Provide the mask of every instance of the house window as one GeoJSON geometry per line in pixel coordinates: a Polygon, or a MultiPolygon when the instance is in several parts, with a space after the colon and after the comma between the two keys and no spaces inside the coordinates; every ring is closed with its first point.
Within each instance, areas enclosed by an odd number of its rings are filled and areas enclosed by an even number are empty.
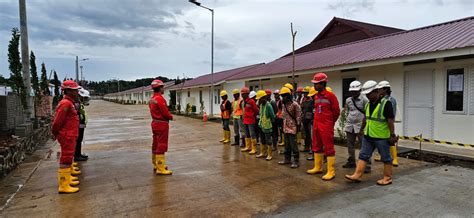
{"type": "Polygon", "coordinates": [[[356,80],[356,78],[344,78],[342,81],[343,85],[342,83],[343,90],[342,95],[343,98],[341,102],[342,107],[346,106],[345,105],[346,99],[350,97],[349,86],[350,88],[350,83],[356,80]]]}
{"type": "Polygon", "coordinates": [[[455,111],[462,112],[464,109],[464,69],[462,68],[458,68],[456,69],[451,69],[447,70],[447,74],[446,101],[446,111],[455,111]]]}
{"type": "Polygon", "coordinates": [[[215,89],[214,92],[214,100],[215,104],[220,104],[220,94],[219,96],[220,92],[219,94],[220,90],[219,89],[215,89]]]}
{"type": "Polygon", "coordinates": [[[199,102],[202,102],[203,101],[202,94],[202,90],[200,90],[199,93],[199,102]]]}
{"type": "Polygon", "coordinates": [[[190,91],[187,92],[187,97],[190,97],[190,91]]]}

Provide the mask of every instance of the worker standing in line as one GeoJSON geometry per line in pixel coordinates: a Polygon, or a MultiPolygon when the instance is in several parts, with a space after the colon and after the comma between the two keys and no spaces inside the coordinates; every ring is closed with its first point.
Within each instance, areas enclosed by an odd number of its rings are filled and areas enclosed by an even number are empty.
{"type": "MultiPolygon", "coordinates": [[[[259,144],[261,140],[261,133],[260,129],[258,125],[259,121],[259,113],[256,113],[255,118],[255,126],[254,124],[256,137],[257,142],[256,145],[260,145],[259,144]]],[[[256,93],[255,91],[251,91],[249,95],[249,98],[253,99],[257,105],[256,93]]],[[[257,107],[258,109],[258,104],[257,107]]]]}
{"type": "Polygon", "coordinates": [[[319,92],[315,95],[314,102],[314,107],[315,109],[313,125],[313,141],[314,163],[314,168],[307,171],[308,174],[317,174],[322,173],[323,153],[327,158],[327,173],[322,178],[323,180],[328,181],[334,179],[335,175],[335,170],[334,166],[335,162],[334,135],[334,126],[339,117],[340,113],[339,103],[336,96],[331,92],[329,92],[326,88],[328,80],[326,73],[316,73],[311,83],[314,83],[314,88],[319,92]]]}
{"type": "Polygon", "coordinates": [[[376,81],[369,80],[362,86],[362,94],[366,94],[369,101],[364,107],[365,117],[362,124],[363,131],[364,136],[358,162],[355,171],[352,175],[346,175],[345,178],[354,182],[360,182],[366,165],[376,148],[379,152],[384,165],[383,174],[383,178],[377,181],[377,184],[383,186],[392,184],[392,158],[390,154],[390,145],[395,143],[399,140],[394,131],[394,120],[395,116],[393,113],[392,103],[381,96],[380,96],[376,81]]]}
{"type": "MultiPolygon", "coordinates": [[[[360,134],[362,122],[364,117],[364,108],[368,101],[368,99],[363,95],[361,95],[361,90],[362,84],[358,81],[354,81],[350,83],[349,88],[350,97],[346,99],[344,107],[344,113],[347,113],[346,122],[344,129],[347,137],[347,142],[348,152],[349,156],[347,162],[343,166],[343,168],[355,168],[356,164],[355,160],[355,149],[356,139],[358,139],[360,144],[362,141],[362,134],[360,134]]],[[[365,169],[367,173],[370,169],[365,169]]],[[[369,167],[369,165],[366,166],[369,167]]]]}
{"type": "MultiPolygon", "coordinates": [[[[282,100],[279,93],[281,91],[278,89],[274,91],[274,99],[277,106],[276,115],[276,122],[275,120],[277,130],[275,135],[276,135],[276,139],[275,137],[274,140],[278,139],[277,147],[278,146],[283,146],[284,144],[283,124],[282,109],[282,100]]],[[[277,149],[276,145],[274,149],[277,150],[278,148],[277,149]]]]}
{"type": "Polygon", "coordinates": [[[313,86],[312,88],[311,86],[310,91],[308,94],[308,98],[310,98],[312,103],[312,109],[313,107],[312,113],[313,117],[312,117],[310,133],[311,137],[311,145],[310,150],[308,154],[307,160],[312,161],[314,161],[314,154],[312,149],[314,140],[312,139],[314,138],[312,128],[313,130],[314,120],[314,97],[317,93],[317,92],[313,86]]]}
{"type": "Polygon", "coordinates": [[[168,150],[169,125],[169,121],[173,120],[173,116],[169,112],[166,101],[163,96],[164,90],[164,83],[160,80],[157,79],[152,81],[151,86],[154,92],[154,94],[149,102],[149,107],[152,120],[151,126],[153,135],[152,154],[152,161],[156,175],[171,175],[172,171],[167,169],[169,168],[166,165],[165,158],[165,154],[168,150]]]}
{"type": "MultiPolygon", "coordinates": [[[[302,106],[302,102],[304,98],[304,97],[303,93],[304,89],[303,87],[298,87],[296,91],[296,101],[298,105],[302,106]]],[[[300,145],[303,138],[303,130],[302,126],[298,126],[297,132],[297,136],[296,141],[297,139],[297,144],[300,145]]]]}
{"type": "MultiPolygon", "coordinates": [[[[390,83],[387,81],[381,81],[380,83],[379,81],[377,88],[378,88],[381,95],[385,99],[391,102],[392,103],[393,113],[396,118],[397,110],[397,103],[396,99],[390,94],[392,93],[390,83]]],[[[393,161],[393,163],[392,163],[394,167],[398,167],[399,164],[398,159],[397,148],[397,144],[391,144],[390,149],[390,153],[392,157],[393,161]]]]}
{"type": "Polygon", "coordinates": [[[219,142],[226,143],[230,143],[231,134],[230,133],[230,116],[232,109],[232,105],[228,99],[228,95],[226,90],[221,90],[220,94],[222,101],[221,105],[220,106],[221,112],[221,116],[223,127],[223,134],[224,138],[219,142]]]}
{"type": "MultiPolygon", "coordinates": [[[[293,98],[294,94],[294,86],[292,84],[288,83],[287,83],[283,85],[285,86],[283,87],[285,87],[289,89],[292,96],[293,98]]],[[[281,130],[282,130],[281,133],[281,137],[282,139],[280,144],[278,145],[283,146],[285,145],[284,141],[285,139],[283,129],[283,119],[282,117],[281,130]]],[[[280,102],[280,108],[282,112],[283,102],[283,101],[280,102]]],[[[284,154],[284,151],[279,151],[280,154],[284,154]]]]}
{"type": "Polygon", "coordinates": [[[273,90],[267,89],[266,92],[268,96],[268,100],[269,100],[273,110],[275,114],[275,118],[272,124],[272,151],[276,151],[277,150],[278,138],[278,131],[277,116],[278,108],[276,100],[276,96],[273,90]],[[272,99],[272,94],[274,95],[275,99],[272,99]]]}
{"type": "Polygon", "coordinates": [[[82,154],[82,147],[85,129],[87,124],[87,114],[85,110],[85,106],[89,104],[90,92],[81,87],[78,92],[79,96],[79,101],[76,102],[76,108],[78,108],[78,114],[80,122],[79,130],[79,134],[77,139],[74,158],[74,161],[87,161],[89,156],[82,154]]]}
{"type": "Polygon", "coordinates": [[[250,151],[249,154],[255,154],[256,152],[256,143],[257,145],[255,128],[256,122],[256,115],[259,111],[257,106],[255,102],[252,98],[249,97],[250,91],[248,87],[243,87],[241,91],[241,93],[243,100],[242,105],[243,103],[242,109],[243,107],[245,136],[246,136],[245,141],[245,148],[241,149],[242,152],[250,151]]]}
{"type": "Polygon", "coordinates": [[[297,102],[294,101],[290,89],[284,87],[280,90],[280,94],[283,98],[283,128],[285,136],[285,157],[283,161],[277,162],[280,164],[289,164],[291,163],[290,167],[295,168],[299,167],[299,150],[296,141],[297,126],[301,124],[301,109],[297,102]]]}
{"type": "MultiPolygon", "coordinates": [[[[312,88],[308,86],[304,88],[303,93],[303,98],[301,102],[302,116],[302,120],[303,130],[305,135],[304,140],[304,147],[303,152],[307,152],[311,151],[312,139],[311,135],[314,113],[313,115],[314,106],[314,102],[312,98],[309,94],[311,89],[312,88]]],[[[311,156],[313,156],[312,153],[311,156]]]]}
{"type": "Polygon", "coordinates": [[[57,179],[58,183],[58,193],[75,193],[79,191],[79,187],[72,187],[79,184],[79,182],[73,174],[80,174],[73,172],[73,161],[77,140],[79,133],[79,128],[80,124],[77,109],[75,108],[75,104],[78,98],[78,90],[80,87],[77,83],[71,80],[65,80],[61,86],[64,96],[64,97],[59,103],[56,109],[54,120],[52,126],[52,135],[57,140],[60,145],[61,150],[60,154],[59,167],[57,179]]]}
{"type": "MultiPolygon", "coordinates": [[[[260,154],[256,155],[257,159],[266,155],[266,160],[271,160],[272,158],[272,128],[273,121],[275,120],[275,116],[272,105],[269,101],[269,97],[265,91],[259,89],[256,99],[258,100],[259,108],[260,119],[258,124],[262,132],[263,137],[262,137],[260,149],[260,154]]],[[[271,90],[270,95],[271,97],[271,90]]]]}
{"type": "Polygon", "coordinates": [[[232,102],[233,114],[232,112],[234,131],[234,143],[230,145],[239,145],[240,143],[239,141],[241,137],[243,142],[245,139],[244,135],[239,133],[244,130],[243,129],[242,110],[241,106],[242,98],[240,98],[240,92],[238,89],[234,89],[232,92],[234,99],[232,102]]]}

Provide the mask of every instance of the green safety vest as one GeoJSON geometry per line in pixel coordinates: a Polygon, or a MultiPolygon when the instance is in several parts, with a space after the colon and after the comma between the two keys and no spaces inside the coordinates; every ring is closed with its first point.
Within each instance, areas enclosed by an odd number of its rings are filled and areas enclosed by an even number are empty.
{"type": "Polygon", "coordinates": [[[364,134],[372,138],[386,139],[390,138],[390,132],[387,120],[383,115],[384,111],[385,105],[388,101],[386,99],[382,99],[380,103],[376,106],[375,110],[370,115],[370,111],[369,107],[370,103],[369,101],[365,106],[366,125],[365,127],[364,134]]]}

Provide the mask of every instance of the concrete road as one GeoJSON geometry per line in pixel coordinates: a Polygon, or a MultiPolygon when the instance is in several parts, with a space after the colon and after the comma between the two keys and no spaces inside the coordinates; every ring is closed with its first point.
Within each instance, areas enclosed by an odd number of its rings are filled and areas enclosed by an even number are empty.
{"type": "MultiPolygon", "coordinates": [[[[43,217],[90,216],[95,217],[128,216],[182,217],[197,216],[203,217],[296,216],[400,216],[451,216],[473,216],[473,187],[474,175],[471,169],[439,166],[401,158],[399,167],[395,169],[394,185],[386,187],[377,187],[374,182],[381,176],[381,164],[376,162],[373,172],[365,176],[362,184],[347,183],[342,175],[353,171],[341,168],[347,157],[345,147],[337,147],[336,179],[329,182],[321,181],[321,175],[308,175],[304,172],[313,165],[302,157],[300,168],[296,169],[277,165],[277,161],[283,157],[278,155],[270,162],[240,152],[239,148],[219,143],[221,136],[221,125],[214,123],[205,123],[193,119],[178,117],[171,123],[170,140],[170,149],[167,155],[167,164],[175,173],[171,176],[157,176],[153,174],[151,162],[151,139],[150,120],[147,107],[142,105],[125,106],[102,101],[93,101],[88,108],[90,119],[86,132],[84,151],[90,156],[89,161],[81,163],[80,193],[65,195],[58,195],[56,181],[57,159],[56,155],[47,156],[35,166],[35,170],[21,189],[13,196],[2,191],[8,178],[0,181],[0,192],[10,200],[0,215],[6,217],[43,217]]],[[[54,155],[58,146],[51,143],[54,155]]]]}

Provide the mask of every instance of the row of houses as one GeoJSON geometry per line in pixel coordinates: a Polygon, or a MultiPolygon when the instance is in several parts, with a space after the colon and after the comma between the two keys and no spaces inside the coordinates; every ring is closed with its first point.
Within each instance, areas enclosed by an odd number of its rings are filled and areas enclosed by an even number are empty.
{"type": "MultiPolygon", "coordinates": [[[[333,89],[343,108],[344,99],[348,97],[348,89],[350,82],[357,80],[364,82],[368,80],[386,80],[391,83],[393,95],[397,99],[399,112],[396,125],[397,134],[408,136],[422,135],[427,138],[474,144],[474,81],[474,17],[465,18],[410,30],[406,30],[338,18],[333,18],[323,30],[308,44],[296,50],[295,67],[296,82],[298,86],[312,85],[310,81],[315,72],[326,72],[329,78],[328,85],[333,89]]],[[[229,91],[247,86],[252,90],[267,89],[279,89],[284,83],[291,82],[293,62],[291,54],[287,54],[271,62],[255,64],[219,72],[213,74],[214,87],[211,91],[211,75],[207,74],[181,84],[169,86],[166,90],[176,92],[176,98],[181,105],[194,105],[198,107],[203,103],[205,112],[209,114],[212,106],[214,114],[218,115],[220,102],[219,91],[224,90],[229,91]]]]}
{"type": "MultiPolygon", "coordinates": [[[[105,100],[123,104],[148,104],[148,103],[150,99],[153,95],[153,91],[150,84],[149,86],[145,86],[114,93],[104,95],[103,99],[105,100]]],[[[164,96],[168,103],[169,101],[170,103],[171,97],[169,87],[175,85],[175,81],[173,79],[172,81],[166,82],[165,85],[165,91],[164,96]]]]}

